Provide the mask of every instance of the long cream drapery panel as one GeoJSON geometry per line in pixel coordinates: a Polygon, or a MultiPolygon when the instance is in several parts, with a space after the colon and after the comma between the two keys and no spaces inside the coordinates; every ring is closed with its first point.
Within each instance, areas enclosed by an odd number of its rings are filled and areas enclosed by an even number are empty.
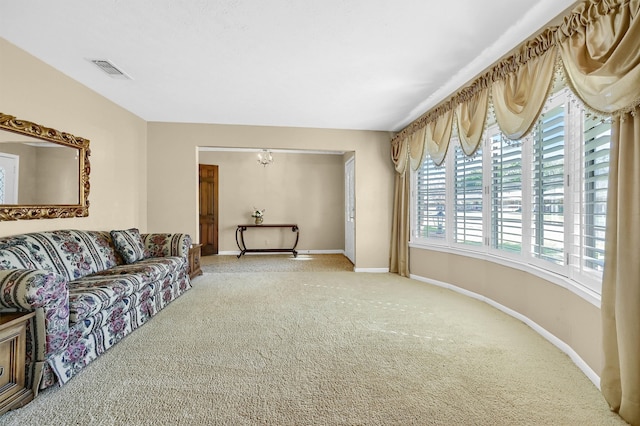
{"type": "Polygon", "coordinates": [[[616,113],[612,127],[612,148],[610,157],[604,273],[602,287],[602,311],[604,366],[601,376],[601,389],[609,405],[631,424],[640,426],[640,185],[640,70],[640,0],[614,1],[592,1],[578,6],[559,28],[558,41],[565,70],[574,91],[590,108],[600,111],[616,113]]]}
{"type": "Polygon", "coordinates": [[[409,277],[409,248],[408,244],[410,235],[410,226],[409,222],[410,214],[409,210],[410,194],[410,173],[395,173],[394,198],[394,204],[392,222],[392,230],[389,269],[391,273],[396,273],[404,277],[409,277]]]}
{"type": "Polygon", "coordinates": [[[613,410],[618,412],[625,420],[633,425],[640,425],[640,243],[638,239],[640,235],[640,111],[636,111],[635,116],[627,115],[624,120],[616,119],[612,126],[613,133],[610,162],[609,189],[607,204],[607,225],[605,251],[606,255],[601,304],[605,361],[601,376],[601,389],[605,398],[613,410]]]}
{"type": "Polygon", "coordinates": [[[397,273],[402,276],[409,276],[409,249],[408,242],[410,238],[410,175],[407,165],[415,171],[423,163],[425,142],[424,143],[426,129],[422,128],[406,138],[398,141],[392,146],[392,158],[396,170],[394,190],[391,245],[389,265],[391,273],[397,273]]]}
{"type": "Polygon", "coordinates": [[[408,160],[409,135],[403,139],[397,139],[393,141],[391,149],[392,160],[396,171],[395,175],[391,241],[389,265],[390,272],[397,273],[402,276],[408,276],[408,244],[410,228],[409,223],[409,194],[407,188],[409,181],[406,171],[408,160]]]}
{"type": "MultiPolygon", "coordinates": [[[[408,195],[407,169],[410,136],[424,128],[426,150],[437,165],[442,163],[448,147],[454,109],[460,133],[464,132],[465,153],[470,153],[474,138],[478,133],[478,116],[482,99],[475,96],[489,86],[497,117],[500,99],[507,99],[505,107],[516,112],[528,111],[526,120],[519,116],[512,127],[508,120],[497,118],[498,124],[510,137],[517,138],[525,135],[537,117],[550,85],[549,73],[553,73],[553,66],[558,50],[568,84],[588,108],[614,116],[608,203],[604,274],[602,296],[603,342],[605,366],[601,374],[602,391],[610,406],[631,424],[640,425],[640,281],[640,121],[640,25],[640,0],[586,0],[575,7],[558,27],[551,27],[524,45],[513,55],[497,64],[468,86],[403,129],[392,141],[401,157],[394,159],[396,170],[402,169],[403,179],[396,187],[399,194],[408,195]],[[459,107],[471,98],[478,104],[459,107]]],[[[404,197],[401,206],[395,205],[394,214],[410,216],[404,197]]],[[[398,223],[408,224],[408,220],[397,220],[398,223]]]]}

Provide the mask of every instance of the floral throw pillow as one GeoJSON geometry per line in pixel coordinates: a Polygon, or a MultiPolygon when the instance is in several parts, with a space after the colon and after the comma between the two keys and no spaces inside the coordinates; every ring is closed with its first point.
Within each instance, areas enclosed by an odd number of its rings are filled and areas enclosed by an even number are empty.
{"type": "Polygon", "coordinates": [[[134,228],[124,230],[112,230],[110,233],[116,249],[127,264],[130,264],[148,257],[150,256],[143,243],[138,229],[134,228]]]}

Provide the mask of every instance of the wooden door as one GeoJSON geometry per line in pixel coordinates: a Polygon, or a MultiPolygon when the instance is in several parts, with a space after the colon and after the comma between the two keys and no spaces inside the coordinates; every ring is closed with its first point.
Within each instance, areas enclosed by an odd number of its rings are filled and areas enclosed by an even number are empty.
{"type": "Polygon", "coordinates": [[[199,164],[199,222],[200,234],[201,254],[204,255],[218,254],[218,165],[209,165],[199,164]]]}

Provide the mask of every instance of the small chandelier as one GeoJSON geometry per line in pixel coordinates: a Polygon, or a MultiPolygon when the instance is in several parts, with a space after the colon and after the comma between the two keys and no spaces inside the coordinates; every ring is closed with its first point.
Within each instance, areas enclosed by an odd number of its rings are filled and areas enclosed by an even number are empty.
{"type": "Polygon", "coordinates": [[[272,164],[274,160],[272,155],[270,151],[266,149],[263,149],[258,155],[258,161],[257,159],[258,164],[264,166],[272,164]]]}

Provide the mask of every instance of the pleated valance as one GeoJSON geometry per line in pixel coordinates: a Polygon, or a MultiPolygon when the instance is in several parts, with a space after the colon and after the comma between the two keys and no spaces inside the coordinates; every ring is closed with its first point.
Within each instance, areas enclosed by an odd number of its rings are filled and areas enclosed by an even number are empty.
{"type": "Polygon", "coordinates": [[[491,102],[497,123],[505,137],[515,140],[522,138],[531,131],[549,95],[557,65],[561,63],[569,86],[587,107],[603,114],[615,115],[630,111],[640,103],[640,28],[637,18],[640,0],[589,0],[578,5],[567,15],[559,26],[547,28],[534,38],[522,44],[515,53],[498,63],[469,85],[417,119],[396,135],[392,141],[394,155],[393,159],[397,173],[404,173],[407,163],[415,170],[420,166],[424,155],[428,154],[436,165],[442,164],[446,155],[452,131],[452,124],[456,123],[461,146],[466,155],[473,155],[480,144],[491,102]]]}

